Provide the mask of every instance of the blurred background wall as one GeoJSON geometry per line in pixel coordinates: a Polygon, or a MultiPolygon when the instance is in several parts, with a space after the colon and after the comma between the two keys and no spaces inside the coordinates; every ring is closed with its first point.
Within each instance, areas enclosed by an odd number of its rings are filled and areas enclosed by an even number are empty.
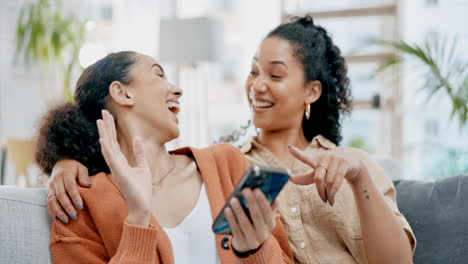
{"type": "MultiPolygon", "coordinates": [[[[267,32],[292,16],[310,13],[317,23],[325,27],[346,56],[355,104],[353,113],[343,123],[344,144],[365,149],[374,155],[395,161],[402,170],[402,177],[429,180],[468,172],[468,126],[463,127],[457,118],[450,119],[453,103],[442,90],[428,100],[429,89],[424,89],[428,77],[425,66],[404,53],[369,44],[369,39],[402,40],[410,44],[423,46],[427,40],[447,39],[449,50],[453,39],[457,39],[457,58],[468,62],[468,30],[467,26],[468,0],[400,0],[390,1],[368,0],[255,0],[177,0],[86,0],[80,1],[62,0],[64,16],[74,16],[77,20],[84,21],[86,27],[79,55],[79,66],[85,67],[112,51],[133,50],[159,58],[163,57],[161,52],[175,52],[170,50],[161,50],[162,22],[172,19],[209,18],[222,25],[216,47],[221,48],[222,55],[213,60],[204,59],[175,63],[162,61],[171,81],[181,86],[185,93],[182,99],[181,126],[182,134],[179,140],[170,143],[171,147],[186,145],[202,147],[245,126],[250,118],[250,112],[245,99],[244,82],[250,69],[251,59],[258,45],[267,32]],[[381,63],[393,55],[404,56],[404,63],[375,75],[375,71],[381,63]]],[[[51,104],[63,101],[61,75],[54,71],[47,71],[46,65],[34,63],[27,64],[21,57],[14,63],[18,21],[21,8],[35,0],[1,0],[0,6],[0,135],[3,151],[5,184],[18,184],[13,161],[4,155],[6,143],[11,139],[30,140],[34,137],[38,119],[51,104]]],[[[71,83],[75,83],[80,71],[74,70],[71,83]]],[[[251,127],[246,136],[257,133],[251,127]]],[[[32,165],[30,174],[39,173],[32,165]]],[[[190,43],[185,44],[190,51],[190,43]]]]}

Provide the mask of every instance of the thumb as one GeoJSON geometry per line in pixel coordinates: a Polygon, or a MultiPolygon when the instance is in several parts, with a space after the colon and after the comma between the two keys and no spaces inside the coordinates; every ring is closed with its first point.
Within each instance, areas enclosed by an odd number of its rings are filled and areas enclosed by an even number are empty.
{"type": "Polygon", "coordinates": [[[140,138],[136,136],[133,140],[133,148],[135,159],[136,162],[138,167],[145,167],[146,165],[146,160],[143,145],[140,138]]]}
{"type": "Polygon", "coordinates": [[[301,185],[307,185],[315,183],[314,179],[315,173],[315,171],[312,171],[312,172],[305,174],[292,177],[291,176],[291,181],[296,184],[301,185]]]}

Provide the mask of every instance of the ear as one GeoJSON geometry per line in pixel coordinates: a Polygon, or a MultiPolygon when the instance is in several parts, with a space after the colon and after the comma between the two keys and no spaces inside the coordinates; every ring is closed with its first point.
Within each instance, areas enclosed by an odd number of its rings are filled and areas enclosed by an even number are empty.
{"type": "Polygon", "coordinates": [[[109,94],[112,99],[116,104],[124,106],[133,106],[134,104],[134,99],[133,94],[129,88],[129,87],[125,85],[118,81],[115,81],[110,84],[109,89],[109,94]]]}
{"type": "Polygon", "coordinates": [[[322,86],[320,81],[314,80],[316,81],[309,81],[306,85],[306,92],[305,101],[308,105],[309,104],[313,103],[319,99],[322,93],[322,86]]]}

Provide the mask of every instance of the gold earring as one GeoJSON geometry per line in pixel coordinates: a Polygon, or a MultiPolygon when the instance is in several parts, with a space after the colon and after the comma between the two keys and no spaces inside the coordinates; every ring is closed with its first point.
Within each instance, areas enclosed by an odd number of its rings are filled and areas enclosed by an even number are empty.
{"type": "Polygon", "coordinates": [[[305,103],[307,104],[306,105],[305,116],[306,120],[309,120],[310,118],[310,104],[305,103]]]}

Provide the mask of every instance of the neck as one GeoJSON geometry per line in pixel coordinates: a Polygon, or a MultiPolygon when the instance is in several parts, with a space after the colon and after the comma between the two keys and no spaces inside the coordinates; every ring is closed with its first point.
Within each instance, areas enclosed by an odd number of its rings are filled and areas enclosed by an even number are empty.
{"type": "Polygon", "coordinates": [[[305,137],[302,127],[301,127],[284,130],[270,131],[262,130],[258,137],[259,142],[265,147],[272,152],[274,156],[285,164],[289,164],[292,156],[289,152],[288,145],[292,145],[300,149],[304,149],[310,144],[305,137]]]}
{"type": "Polygon", "coordinates": [[[157,181],[173,168],[175,160],[171,156],[171,154],[167,152],[164,141],[159,137],[157,132],[150,128],[144,127],[144,125],[135,124],[135,122],[127,122],[126,120],[117,121],[117,130],[118,142],[122,151],[122,152],[127,159],[130,166],[135,167],[136,165],[136,161],[133,149],[133,139],[137,136],[139,137],[142,143],[149,168],[152,174],[153,180],[157,181]]]}

